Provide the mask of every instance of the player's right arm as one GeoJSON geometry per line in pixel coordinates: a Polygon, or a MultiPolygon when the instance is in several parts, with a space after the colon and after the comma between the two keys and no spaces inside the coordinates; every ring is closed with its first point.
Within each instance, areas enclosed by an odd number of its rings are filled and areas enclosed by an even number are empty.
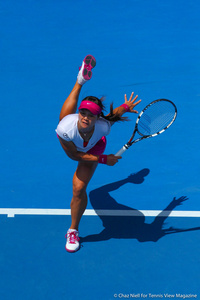
{"type": "MultiPolygon", "coordinates": [[[[98,164],[99,160],[99,155],[94,155],[87,153],[83,153],[85,152],[78,151],[76,147],[72,141],[66,141],[59,137],[59,141],[60,141],[62,147],[69,158],[76,161],[80,161],[97,162],[98,164]]],[[[121,157],[110,154],[111,155],[107,155],[107,160],[106,164],[110,166],[112,166],[116,164],[121,157]]]]}

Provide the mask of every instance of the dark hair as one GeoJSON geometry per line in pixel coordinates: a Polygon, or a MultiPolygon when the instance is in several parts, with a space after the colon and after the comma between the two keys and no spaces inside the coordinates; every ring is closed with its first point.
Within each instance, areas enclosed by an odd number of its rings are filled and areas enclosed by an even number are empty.
{"type": "Polygon", "coordinates": [[[126,117],[122,117],[117,113],[114,114],[113,111],[113,103],[110,104],[110,113],[106,116],[104,115],[103,110],[105,110],[105,107],[102,102],[104,98],[103,96],[101,99],[100,99],[94,96],[89,96],[85,97],[82,101],[86,100],[91,101],[98,105],[102,110],[101,114],[99,116],[111,122],[125,121],[129,119],[126,117]]]}

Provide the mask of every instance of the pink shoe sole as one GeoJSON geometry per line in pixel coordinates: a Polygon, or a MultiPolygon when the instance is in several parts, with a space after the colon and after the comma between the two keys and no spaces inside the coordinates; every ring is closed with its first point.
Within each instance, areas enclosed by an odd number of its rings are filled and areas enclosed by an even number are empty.
{"type": "Polygon", "coordinates": [[[96,59],[91,55],[87,55],[84,59],[84,61],[83,59],[85,65],[84,66],[83,70],[82,75],[83,76],[85,80],[90,80],[92,76],[92,70],[91,72],[92,68],[94,68],[96,65],[96,59]]]}

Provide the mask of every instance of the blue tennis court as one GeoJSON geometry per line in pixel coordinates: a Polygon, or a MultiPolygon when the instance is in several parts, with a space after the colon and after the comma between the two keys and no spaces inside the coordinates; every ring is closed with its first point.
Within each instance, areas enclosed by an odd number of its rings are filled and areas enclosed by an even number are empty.
{"type": "MultiPolygon", "coordinates": [[[[112,1],[65,1],[9,0],[0,2],[1,62],[0,74],[1,84],[1,114],[0,123],[2,135],[0,151],[1,161],[0,189],[1,193],[0,202],[1,245],[0,254],[1,267],[0,296],[3,300],[62,299],[153,299],[157,298],[196,299],[200,298],[199,249],[200,245],[199,156],[200,60],[200,25],[199,21],[200,5],[199,1],[148,1],[142,0],[112,1]],[[86,54],[93,54],[97,61],[92,78],[82,89],[80,100],[89,95],[106,96],[105,105],[108,112],[111,101],[115,108],[124,102],[124,93],[129,96],[133,90],[143,100],[136,109],[141,110],[154,99],[165,98],[172,100],[178,108],[178,115],[174,124],[160,136],[137,143],[124,153],[122,160],[113,167],[99,165],[88,187],[88,205],[80,225],[81,249],[72,255],[65,251],[65,235],[71,221],[70,212],[70,203],[72,196],[72,179],[77,163],[68,158],[61,148],[55,133],[62,105],[74,85],[79,67],[86,54]]],[[[106,154],[115,154],[129,138],[135,125],[136,115],[127,114],[130,121],[114,125],[107,141],[106,154]]]]}

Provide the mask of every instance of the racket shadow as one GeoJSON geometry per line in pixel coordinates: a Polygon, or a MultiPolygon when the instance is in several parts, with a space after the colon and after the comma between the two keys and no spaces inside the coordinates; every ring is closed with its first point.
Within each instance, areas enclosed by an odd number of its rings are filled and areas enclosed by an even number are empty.
{"type": "Polygon", "coordinates": [[[161,238],[168,234],[198,230],[200,230],[200,227],[191,228],[187,229],[181,229],[170,227],[166,229],[163,228],[164,223],[167,218],[174,209],[188,199],[187,197],[183,196],[177,199],[175,197],[164,210],[156,217],[152,223],[145,223],[145,217],[140,211],[118,203],[114,198],[110,196],[109,192],[116,190],[125,184],[129,183],[138,184],[142,184],[150,171],[149,169],[144,169],[134,174],[133,174],[122,180],[105,185],[90,192],[89,196],[92,206],[97,213],[97,215],[99,210],[130,210],[134,211],[134,216],[107,216],[99,215],[99,217],[102,221],[104,229],[99,233],[91,235],[86,236],[81,238],[81,243],[88,242],[92,242],[103,241],[108,240],[113,238],[118,239],[136,239],[140,242],[149,242],[147,241],[157,242],[161,238]]]}

